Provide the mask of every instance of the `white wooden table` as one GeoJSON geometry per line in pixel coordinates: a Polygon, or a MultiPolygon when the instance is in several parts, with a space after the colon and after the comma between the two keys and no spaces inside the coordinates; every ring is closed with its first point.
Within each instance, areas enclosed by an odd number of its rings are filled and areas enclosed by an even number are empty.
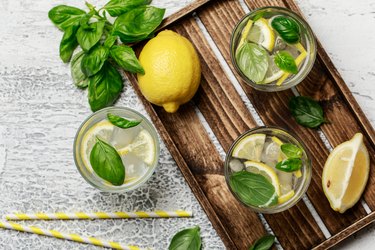
{"type": "MultiPolygon", "coordinates": [[[[0,192],[0,215],[11,212],[97,211],[171,209],[180,208],[193,209],[195,217],[190,219],[145,219],[127,220],[27,222],[28,226],[32,223],[42,227],[85,235],[91,235],[105,239],[147,246],[151,246],[155,249],[166,249],[171,236],[181,228],[196,225],[201,227],[204,249],[224,249],[223,245],[183,178],[165,146],[161,146],[160,166],[154,175],[146,185],[136,191],[121,195],[101,193],[90,186],[81,178],[73,162],[72,147],[75,133],[82,121],[91,113],[87,101],[87,92],[79,90],[72,84],[69,67],[61,62],[58,55],[58,47],[62,34],[48,21],[47,12],[54,6],[61,3],[83,7],[84,1],[16,0],[0,0],[0,192]]],[[[317,36],[323,44],[373,125],[375,125],[375,77],[375,37],[373,29],[375,25],[375,2],[368,0],[357,1],[354,5],[351,1],[297,0],[317,36]]],[[[101,249],[86,245],[34,235],[5,230],[0,230],[0,249],[101,249]]],[[[370,227],[340,245],[342,249],[370,249],[375,242],[375,229],[370,227]]],[[[132,88],[128,84],[117,105],[134,108],[147,115],[132,88]]],[[[167,8],[167,16],[193,0],[153,0],[154,5],[167,8]]],[[[99,0],[89,1],[96,5],[99,0]]]]}

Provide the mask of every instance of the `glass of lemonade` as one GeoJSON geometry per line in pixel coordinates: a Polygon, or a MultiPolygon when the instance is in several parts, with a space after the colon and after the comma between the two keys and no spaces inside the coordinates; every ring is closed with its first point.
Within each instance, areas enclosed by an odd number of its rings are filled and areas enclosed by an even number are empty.
{"type": "Polygon", "coordinates": [[[308,188],[311,178],[311,163],[309,155],[300,139],[286,131],[280,128],[274,127],[259,127],[248,131],[241,135],[232,145],[226,156],[225,165],[225,177],[229,188],[236,198],[244,204],[257,212],[266,213],[275,213],[283,211],[295,205],[301,198],[308,188]]]}
{"type": "Polygon", "coordinates": [[[303,19],[293,12],[288,9],[279,7],[265,7],[254,10],[240,20],[236,26],[232,34],[230,46],[232,62],[239,74],[246,83],[258,90],[270,92],[279,91],[291,88],[301,82],[308,74],[312,68],[316,57],[316,42],[310,27],[303,19]]]}
{"type": "Polygon", "coordinates": [[[85,180],[95,187],[103,191],[112,192],[123,192],[132,190],[138,187],[147,181],[152,175],[158,163],[160,148],[158,137],[155,129],[148,119],[136,111],[128,108],[113,107],[109,107],[96,112],[88,117],[82,124],[76,135],[74,143],[74,157],[77,168],[85,180]],[[97,142],[99,139],[115,149],[120,157],[125,169],[125,176],[122,183],[122,178],[120,185],[114,185],[110,182],[100,177],[94,170],[91,164],[90,154],[97,142]],[[140,121],[138,125],[127,128],[123,128],[116,126],[109,121],[108,114],[123,118],[131,122],[140,121]]]}

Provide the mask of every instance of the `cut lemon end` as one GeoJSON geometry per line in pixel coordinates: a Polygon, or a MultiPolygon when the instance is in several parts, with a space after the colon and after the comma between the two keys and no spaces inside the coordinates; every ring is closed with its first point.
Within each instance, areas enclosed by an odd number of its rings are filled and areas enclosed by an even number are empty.
{"type": "Polygon", "coordinates": [[[298,178],[302,177],[302,173],[301,170],[298,170],[294,172],[293,173],[296,178],[298,178]]]}
{"type": "Polygon", "coordinates": [[[255,161],[259,162],[261,157],[261,155],[263,148],[265,142],[266,136],[265,134],[253,134],[241,139],[240,141],[235,147],[232,154],[233,157],[243,159],[255,161]]]}
{"type": "Polygon", "coordinates": [[[292,198],[295,194],[294,190],[290,190],[289,192],[285,194],[280,196],[278,199],[278,203],[281,204],[286,202],[292,198]]]}
{"type": "Polygon", "coordinates": [[[271,139],[280,146],[284,143],[278,138],[279,137],[274,136],[271,138],[271,139]]]}
{"type": "Polygon", "coordinates": [[[274,169],[267,165],[263,163],[251,161],[247,161],[244,163],[247,171],[264,176],[265,178],[271,182],[275,189],[276,194],[277,194],[279,197],[281,192],[280,189],[280,184],[279,179],[274,169]]]}
{"type": "Polygon", "coordinates": [[[322,177],[322,183],[324,192],[333,210],[343,213],[357,203],[361,196],[368,181],[370,161],[368,152],[363,142],[363,134],[357,133],[352,139],[339,145],[332,151],[327,160],[324,167],[322,177]]]}

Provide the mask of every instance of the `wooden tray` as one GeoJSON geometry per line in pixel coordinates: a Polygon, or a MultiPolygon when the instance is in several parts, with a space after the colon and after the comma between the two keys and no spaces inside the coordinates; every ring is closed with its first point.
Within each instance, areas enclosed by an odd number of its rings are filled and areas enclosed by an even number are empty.
{"type": "MultiPolygon", "coordinates": [[[[238,0],[216,1],[198,0],[165,20],[162,27],[174,30],[192,41],[200,55],[202,67],[202,81],[201,86],[192,102],[182,106],[176,114],[167,114],[162,108],[152,105],[143,98],[138,88],[135,75],[127,74],[130,80],[144,104],[159,132],[187,181],[224,243],[227,249],[246,249],[258,238],[266,233],[261,217],[236,201],[228,189],[223,176],[223,161],[213,143],[202,121],[206,121],[223,149],[227,151],[234,140],[243,132],[258,125],[247,107],[249,100],[265,125],[274,125],[283,127],[297,134],[303,139],[312,155],[313,175],[307,194],[308,199],[302,200],[292,208],[284,212],[271,215],[263,215],[273,232],[284,249],[324,249],[329,248],[373,221],[375,214],[365,209],[361,202],[342,215],[333,211],[322,191],[321,182],[322,169],[329,153],[319,134],[322,131],[333,147],[349,139],[357,132],[363,133],[373,168],[375,162],[374,131],[344,82],[324,50],[318,42],[318,55],[313,69],[308,76],[296,89],[302,95],[309,96],[321,102],[326,116],[332,123],[323,125],[319,131],[302,127],[295,122],[289,113],[287,106],[288,100],[295,94],[290,90],[274,93],[259,92],[246,85],[236,73],[230,60],[229,44],[231,33],[235,25],[246,13],[238,0]],[[309,200],[328,231],[322,230],[322,226],[315,219],[305,203],[309,200]],[[224,64],[218,62],[217,54],[225,60],[224,64]],[[242,100],[239,92],[244,92],[246,101],[242,100]],[[211,39],[207,40],[203,33],[207,31],[211,39]],[[196,15],[187,15],[196,10],[196,15]]],[[[244,0],[249,9],[265,6],[281,6],[289,8],[298,13],[301,13],[293,0],[244,0]]],[[[369,182],[362,198],[372,212],[375,207],[375,173],[371,170],[369,182]]],[[[143,44],[138,44],[136,50],[140,50],[143,44]]]]}

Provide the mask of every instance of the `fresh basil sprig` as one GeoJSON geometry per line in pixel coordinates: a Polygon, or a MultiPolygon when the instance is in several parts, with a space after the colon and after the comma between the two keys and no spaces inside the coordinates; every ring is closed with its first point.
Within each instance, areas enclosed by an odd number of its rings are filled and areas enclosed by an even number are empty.
{"type": "Polygon", "coordinates": [[[271,24],[272,28],[276,30],[282,39],[286,42],[292,44],[299,42],[300,38],[300,28],[298,23],[291,17],[281,16],[277,16],[272,20],[271,24]]]}
{"type": "Polygon", "coordinates": [[[275,241],[275,236],[271,235],[265,235],[256,241],[253,245],[249,247],[249,250],[270,250],[273,245],[275,241]]]}
{"type": "Polygon", "coordinates": [[[293,172],[301,169],[302,165],[302,160],[299,158],[289,158],[284,160],[283,160],[277,163],[276,165],[276,169],[286,172],[293,172]]]}
{"type": "Polygon", "coordinates": [[[318,102],[308,97],[302,96],[291,97],[291,99],[289,102],[289,109],[293,117],[295,118],[296,122],[303,126],[311,128],[315,128],[317,127],[326,121],[324,117],[323,110],[321,106],[320,106],[318,102]]]}
{"type": "Polygon", "coordinates": [[[125,168],[122,161],[120,156],[114,147],[113,147],[96,136],[96,143],[93,148],[90,154],[90,163],[93,169],[97,175],[107,181],[116,186],[120,186],[124,183],[125,175],[125,168]]]}
{"type": "Polygon", "coordinates": [[[174,235],[172,239],[168,248],[170,250],[200,250],[201,248],[201,243],[200,230],[199,226],[196,226],[192,228],[188,228],[181,231],[174,235]]]}
{"type": "Polygon", "coordinates": [[[278,197],[275,190],[274,186],[263,176],[259,174],[256,174],[245,171],[241,171],[233,173],[230,177],[229,182],[231,187],[234,193],[246,204],[252,206],[257,206],[259,207],[275,205],[278,201],[278,197]]]}
{"type": "Polygon", "coordinates": [[[293,57],[289,52],[285,51],[279,51],[275,54],[274,59],[274,61],[277,66],[277,67],[286,72],[291,72],[289,73],[297,74],[298,72],[298,68],[293,57]]]}
{"type": "Polygon", "coordinates": [[[290,143],[286,143],[281,145],[281,151],[289,158],[301,158],[303,153],[302,149],[295,145],[290,143]]]}
{"type": "Polygon", "coordinates": [[[116,115],[114,115],[110,113],[107,114],[107,119],[114,125],[120,128],[126,129],[129,128],[134,127],[138,125],[142,122],[142,120],[138,121],[131,121],[116,115]]]}
{"type": "Polygon", "coordinates": [[[95,111],[113,104],[119,96],[123,87],[121,76],[117,71],[115,64],[127,71],[134,73],[145,74],[144,70],[131,47],[119,44],[119,38],[126,43],[131,43],[143,40],[152,37],[155,30],[161,23],[165,13],[165,9],[148,6],[151,0],[110,0],[103,8],[98,11],[93,5],[86,3],[88,10],[87,12],[72,6],[62,5],[57,6],[51,9],[48,14],[51,21],[60,29],[65,32],[60,44],[60,56],[63,62],[69,62],[78,44],[83,51],[76,54],[71,63],[71,70],[74,83],[77,87],[84,88],[89,86],[89,101],[91,109],[95,111]],[[107,11],[111,16],[118,17],[113,24],[106,17],[107,11]]]}

